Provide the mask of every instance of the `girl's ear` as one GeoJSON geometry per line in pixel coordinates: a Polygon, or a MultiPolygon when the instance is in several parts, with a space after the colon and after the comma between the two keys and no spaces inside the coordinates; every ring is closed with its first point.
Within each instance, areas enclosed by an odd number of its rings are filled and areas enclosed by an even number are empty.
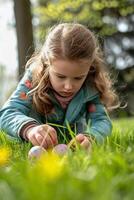
{"type": "Polygon", "coordinates": [[[90,70],[89,68],[89,73],[93,73],[97,71],[96,70],[95,66],[91,65],[90,70]]]}

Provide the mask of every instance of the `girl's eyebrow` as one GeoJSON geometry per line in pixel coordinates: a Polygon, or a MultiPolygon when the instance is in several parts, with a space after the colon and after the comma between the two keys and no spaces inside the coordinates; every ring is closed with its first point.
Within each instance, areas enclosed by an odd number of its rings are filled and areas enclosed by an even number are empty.
{"type": "Polygon", "coordinates": [[[58,73],[54,71],[55,74],[61,76],[65,76],[65,75],[58,73]]]}
{"type": "MultiPolygon", "coordinates": [[[[81,78],[86,76],[88,74],[83,74],[81,75],[73,78],[81,78]]],[[[58,73],[54,71],[54,72],[56,75],[66,77],[65,75],[58,73]]]]}

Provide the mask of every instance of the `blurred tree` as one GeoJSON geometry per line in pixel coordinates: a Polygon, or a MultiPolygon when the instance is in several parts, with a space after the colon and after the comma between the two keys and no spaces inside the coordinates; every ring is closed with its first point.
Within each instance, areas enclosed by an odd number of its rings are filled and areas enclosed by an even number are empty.
{"type": "MultiPolygon", "coordinates": [[[[0,64],[0,83],[4,82],[3,81],[5,72],[5,66],[4,66],[0,64]]],[[[0,85],[1,87],[1,84],[0,85]]]]}
{"type": "Polygon", "coordinates": [[[32,24],[31,7],[30,0],[14,0],[14,10],[16,22],[16,28],[17,34],[18,48],[19,66],[19,70],[18,74],[20,79],[20,74],[21,76],[24,70],[24,65],[26,64],[27,58],[29,58],[33,52],[34,51],[33,34],[32,24]]]}
{"type": "Polygon", "coordinates": [[[5,75],[5,66],[4,66],[0,64],[0,108],[3,102],[3,95],[4,97],[3,92],[4,79],[5,77],[4,78],[5,75]]]}

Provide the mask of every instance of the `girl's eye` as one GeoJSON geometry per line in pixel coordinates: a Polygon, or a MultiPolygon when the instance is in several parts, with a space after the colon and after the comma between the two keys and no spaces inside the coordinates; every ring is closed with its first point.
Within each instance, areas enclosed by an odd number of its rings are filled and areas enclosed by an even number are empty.
{"type": "Polygon", "coordinates": [[[79,77],[81,78],[77,77],[79,78],[75,78],[75,80],[82,80],[84,78],[79,77]]]}
{"type": "Polygon", "coordinates": [[[62,79],[66,78],[63,76],[57,76],[58,78],[62,79]]]}

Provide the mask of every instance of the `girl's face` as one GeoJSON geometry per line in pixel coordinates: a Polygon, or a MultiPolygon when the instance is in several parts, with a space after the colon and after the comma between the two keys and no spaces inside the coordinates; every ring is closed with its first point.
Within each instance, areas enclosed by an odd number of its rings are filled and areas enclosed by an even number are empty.
{"type": "Polygon", "coordinates": [[[49,69],[49,72],[50,82],[53,88],[58,94],[62,96],[67,97],[74,95],[79,91],[85,80],[88,74],[89,68],[90,68],[89,63],[80,62],[63,60],[54,60],[51,65],[49,69]]]}

